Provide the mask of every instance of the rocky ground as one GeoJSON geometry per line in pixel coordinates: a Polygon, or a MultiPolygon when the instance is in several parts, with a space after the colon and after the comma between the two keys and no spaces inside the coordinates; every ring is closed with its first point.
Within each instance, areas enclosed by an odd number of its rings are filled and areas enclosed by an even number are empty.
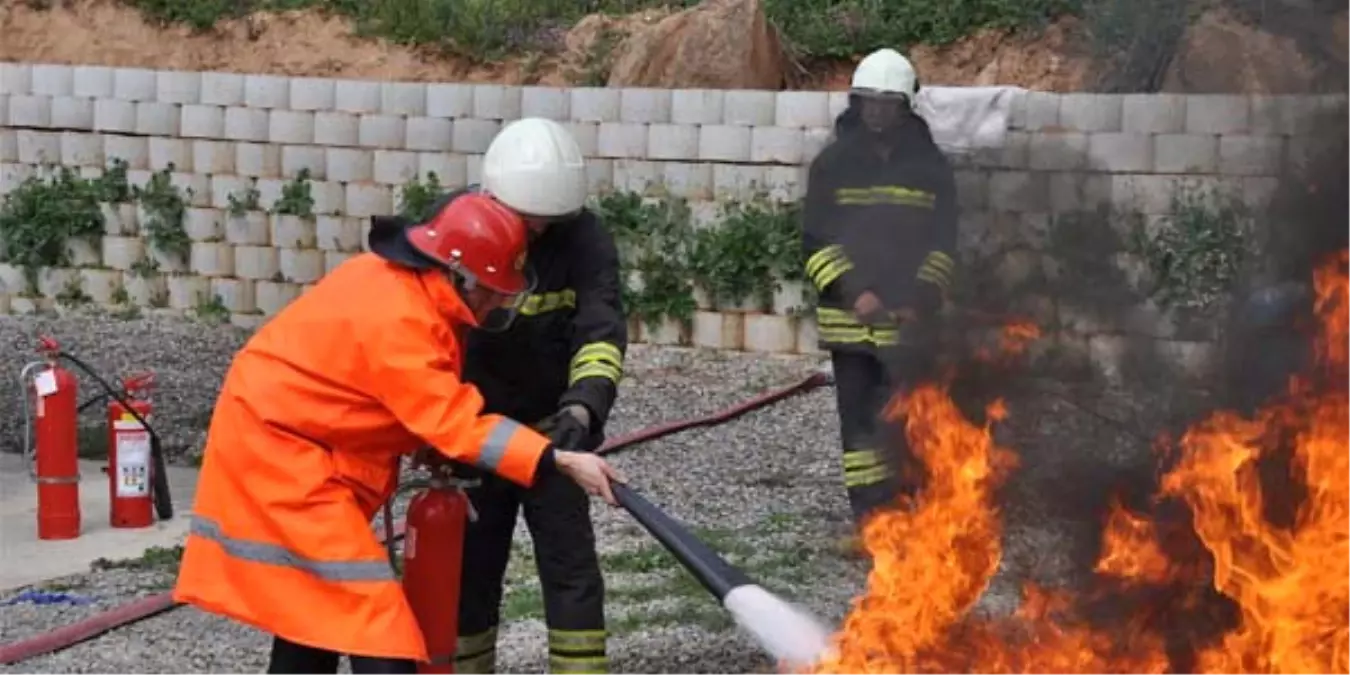
{"type": "MultiPolygon", "coordinates": [[[[768,586],[808,606],[830,621],[838,621],[865,584],[865,564],[841,555],[834,542],[847,531],[847,507],[841,487],[833,391],[823,390],[789,400],[721,427],[697,430],[635,448],[614,460],[635,486],[768,586]]],[[[1053,383],[1036,394],[1024,389],[1010,400],[1012,418],[1000,438],[1022,455],[1023,467],[1007,489],[1004,570],[988,592],[987,607],[1013,606],[1021,579],[1069,579],[1095,551],[1095,535],[1108,485],[1148,451],[1139,438],[1083,411],[1083,399],[1053,383]]],[[[685,572],[626,514],[597,502],[593,509],[606,577],[613,672],[767,672],[772,667],[685,572]]],[[[52,332],[102,369],[154,366],[162,384],[158,399],[166,432],[183,457],[199,435],[222,371],[244,336],[229,329],[166,319],[115,320],[100,316],[42,320],[0,316],[0,371],[16,372],[28,349],[9,350],[39,328],[52,332]]],[[[253,630],[189,609],[178,609],[55,654],[4,667],[4,672],[260,672],[265,666],[267,638],[253,630]]],[[[634,346],[613,421],[615,434],[687,415],[717,410],[766,389],[795,381],[820,365],[817,358],[781,358],[634,346]]],[[[143,560],[111,562],[87,574],[49,582],[44,587],[93,601],[82,605],[38,605],[0,597],[0,644],[43,632],[127,600],[166,590],[173,582],[173,551],[151,551],[143,560]]],[[[527,535],[520,527],[503,609],[506,625],[501,642],[499,672],[542,672],[546,664],[545,635],[527,535]]]]}

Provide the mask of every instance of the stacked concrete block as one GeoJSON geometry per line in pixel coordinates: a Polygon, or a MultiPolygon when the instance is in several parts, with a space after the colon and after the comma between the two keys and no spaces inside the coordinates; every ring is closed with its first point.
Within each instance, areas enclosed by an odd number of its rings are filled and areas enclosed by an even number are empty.
{"type": "MultiPolygon", "coordinates": [[[[801,92],[525,87],[491,84],[382,82],[64,65],[0,63],[0,193],[56,163],[93,178],[118,161],[126,163],[132,185],[145,185],[153,172],[167,169],[189,203],[183,227],[192,245],[186,259],[174,261],[150,249],[135,204],[107,205],[103,240],[70,250],[79,272],[48,275],[45,292],[59,276],[103,304],[125,295],[145,306],[183,310],[209,298],[224,304],[236,325],[255,326],[324,275],[364,249],[370,217],[394,211],[408,182],[432,174],[448,190],[480,180],[483,152],[503,125],[523,116],[547,117],[567,126],[588,158],[588,182],[594,191],[616,188],[688,199],[700,224],[717,220],[717,201],[766,194],[779,199],[800,199],[805,189],[804,168],[829,140],[834,120],[848,102],[844,92],[801,92]],[[281,215],[274,212],[302,173],[309,177],[310,214],[281,215]],[[141,269],[152,258],[162,265],[156,275],[141,269]]],[[[1052,94],[1029,91],[1016,100],[1003,146],[955,159],[962,241],[971,248],[1011,241],[1040,246],[1055,219],[1107,205],[1165,219],[1179,185],[1194,184],[1237,190],[1252,204],[1268,203],[1284,170],[1302,164],[1315,145],[1307,134],[1318,115],[1344,110],[1345,97],[1052,94]]],[[[713,308],[704,301],[690,325],[635,326],[635,337],[653,342],[768,351],[815,352],[815,324],[795,318],[791,287],[779,293],[772,307],[713,308]]],[[[7,288],[0,292],[0,309],[41,309],[56,298],[7,288]]],[[[1083,339],[1104,353],[1108,343],[1083,339]]]]}

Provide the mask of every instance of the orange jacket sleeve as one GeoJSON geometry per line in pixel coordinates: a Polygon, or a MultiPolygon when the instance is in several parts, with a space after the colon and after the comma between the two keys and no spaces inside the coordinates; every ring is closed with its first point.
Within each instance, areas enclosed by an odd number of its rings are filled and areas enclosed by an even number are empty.
{"type": "Polygon", "coordinates": [[[366,341],[370,392],[410,431],[451,459],[490,471],[523,486],[533,485],[539,463],[549,444],[548,439],[518,422],[502,416],[482,413],[484,402],[477,388],[459,378],[453,336],[417,320],[406,318],[375,329],[366,341]]]}

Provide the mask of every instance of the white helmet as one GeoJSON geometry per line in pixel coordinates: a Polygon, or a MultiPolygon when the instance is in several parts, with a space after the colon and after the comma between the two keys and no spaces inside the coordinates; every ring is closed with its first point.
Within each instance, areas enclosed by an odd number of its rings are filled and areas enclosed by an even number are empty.
{"type": "Polygon", "coordinates": [[[495,137],[484,155],[482,166],[483,189],[510,208],[526,216],[556,217],[569,215],[582,210],[587,194],[587,181],[583,156],[579,146],[568,130],[555,121],[542,118],[523,118],[507,124],[495,137]]]}
{"type": "Polygon", "coordinates": [[[918,88],[917,74],[911,62],[904,56],[893,49],[883,48],[868,55],[859,62],[852,76],[851,89],[856,93],[890,95],[901,94],[913,101],[918,88]]]}

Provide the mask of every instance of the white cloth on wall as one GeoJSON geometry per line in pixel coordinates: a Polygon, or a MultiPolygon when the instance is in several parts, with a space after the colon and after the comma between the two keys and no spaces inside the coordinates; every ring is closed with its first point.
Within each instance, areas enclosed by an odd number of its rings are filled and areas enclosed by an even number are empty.
{"type": "Polygon", "coordinates": [[[1003,147],[1014,105],[1019,105],[1027,90],[1017,87],[922,87],[916,97],[917,111],[928,122],[936,142],[945,152],[962,154],[984,149],[1003,147]]]}

